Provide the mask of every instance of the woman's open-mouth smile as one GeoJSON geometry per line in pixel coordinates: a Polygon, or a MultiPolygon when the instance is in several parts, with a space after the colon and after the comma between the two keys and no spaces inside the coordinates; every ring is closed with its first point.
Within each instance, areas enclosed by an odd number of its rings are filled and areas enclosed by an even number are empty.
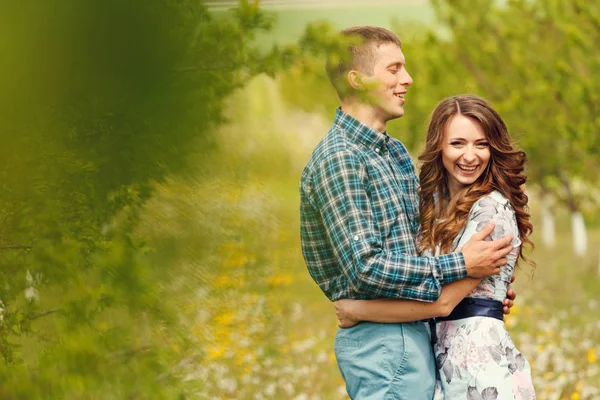
{"type": "Polygon", "coordinates": [[[479,166],[479,165],[470,166],[458,164],[456,164],[462,175],[468,175],[466,176],[474,175],[477,170],[478,170],[479,166]]]}

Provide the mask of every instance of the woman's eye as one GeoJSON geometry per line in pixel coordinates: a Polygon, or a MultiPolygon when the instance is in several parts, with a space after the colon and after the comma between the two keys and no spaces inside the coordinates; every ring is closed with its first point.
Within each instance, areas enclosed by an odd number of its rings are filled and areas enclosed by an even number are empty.
{"type": "Polygon", "coordinates": [[[391,69],[389,71],[393,74],[395,74],[399,71],[396,69],[391,69]]]}
{"type": "Polygon", "coordinates": [[[480,147],[485,148],[489,147],[489,143],[485,142],[481,142],[483,143],[478,143],[477,146],[480,147]]]}
{"type": "Polygon", "coordinates": [[[462,145],[462,142],[454,141],[456,142],[451,142],[451,145],[454,146],[458,146],[462,145]]]}

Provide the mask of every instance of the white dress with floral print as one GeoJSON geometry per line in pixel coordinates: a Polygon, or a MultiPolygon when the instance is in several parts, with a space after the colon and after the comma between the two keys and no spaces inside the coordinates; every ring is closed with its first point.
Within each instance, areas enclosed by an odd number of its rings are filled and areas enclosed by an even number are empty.
{"type": "MultiPolygon", "coordinates": [[[[529,363],[515,347],[503,322],[495,318],[478,316],[451,321],[444,321],[436,323],[438,340],[434,349],[441,380],[437,385],[434,400],[456,400],[460,399],[473,400],[526,400],[535,399],[529,363]]],[[[473,206],[466,226],[453,242],[452,251],[464,245],[474,233],[480,231],[489,221],[494,221],[496,225],[490,239],[495,240],[510,234],[515,238],[512,243],[515,249],[508,255],[508,262],[502,269],[500,274],[486,278],[467,297],[503,301],[511,279],[521,243],[514,211],[508,200],[497,190],[475,202],[473,206]]]]}

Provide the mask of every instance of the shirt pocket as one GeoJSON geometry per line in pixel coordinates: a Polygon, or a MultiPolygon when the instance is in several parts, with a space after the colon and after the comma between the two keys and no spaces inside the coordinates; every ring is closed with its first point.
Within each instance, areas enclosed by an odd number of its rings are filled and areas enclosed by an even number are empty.
{"type": "Polygon", "coordinates": [[[415,213],[415,206],[410,202],[416,198],[416,183],[414,179],[396,176],[391,169],[380,163],[375,163],[371,165],[369,173],[369,194],[371,202],[371,206],[374,219],[375,231],[379,232],[380,239],[384,243],[395,243],[397,246],[400,237],[398,233],[405,235],[409,233],[415,234],[412,220],[419,217],[411,214],[415,213]],[[413,190],[415,194],[411,197],[413,190]]]}
{"type": "Polygon", "coordinates": [[[371,206],[373,217],[374,230],[378,233],[381,241],[385,243],[397,228],[398,224],[407,224],[405,213],[402,205],[402,201],[397,194],[395,187],[384,182],[379,182],[376,184],[372,184],[370,190],[371,206]]]}

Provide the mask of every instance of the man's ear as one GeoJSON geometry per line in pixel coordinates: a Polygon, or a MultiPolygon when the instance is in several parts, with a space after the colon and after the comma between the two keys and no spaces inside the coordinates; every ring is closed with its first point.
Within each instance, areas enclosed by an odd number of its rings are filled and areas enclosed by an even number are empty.
{"type": "Polygon", "coordinates": [[[352,70],[348,72],[347,77],[348,83],[350,87],[356,90],[357,90],[361,89],[363,85],[362,76],[358,71],[352,70]]]}

